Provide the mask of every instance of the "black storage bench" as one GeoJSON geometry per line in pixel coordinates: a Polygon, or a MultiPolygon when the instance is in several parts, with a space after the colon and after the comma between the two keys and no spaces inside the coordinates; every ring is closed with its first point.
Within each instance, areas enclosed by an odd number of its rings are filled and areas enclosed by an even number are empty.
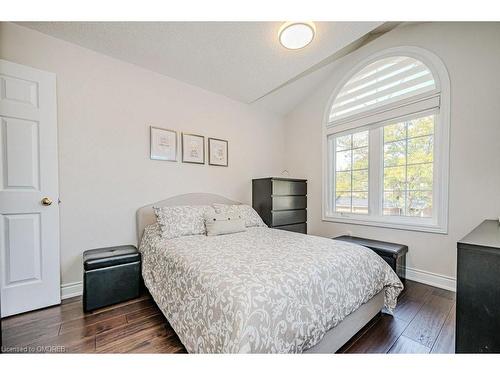
{"type": "Polygon", "coordinates": [[[409,248],[405,245],[363,238],[345,235],[334,238],[334,239],[353,243],[369,248],[375,252],[388,263],[404,284],[406,276],[406,254],[409,248]]]}
{"type": "Polygon", "coordinates": [[[88,312],[106,306],[121,302],[138,297],[140,293],[141,285],[141,259],[140,254],[135,246],[131,245],[121,246],[88,250],[83,253],[84,274],[83,305],[84,311],[88,312]]]}

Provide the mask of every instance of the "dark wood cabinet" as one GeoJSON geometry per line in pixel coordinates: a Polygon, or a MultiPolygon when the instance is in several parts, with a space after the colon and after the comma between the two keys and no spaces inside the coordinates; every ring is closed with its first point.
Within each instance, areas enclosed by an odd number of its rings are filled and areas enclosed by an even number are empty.
{"type": "Polygon", "coordinates": [[[253,207],[259,214],[263,220],[269,227],[279,229],[302,233],[307,233],[307,181],[302,179],[297,179],[270,177],[269,178],[255,179],[252,182],[252,203],[253,207]]]}
{"type": "Polygon", "coordinates": [[[496,220],[486,220],[461,240],[457,243],[457,268],[456,335],[456,353],[500,353],[500,223],[496,220]]]}

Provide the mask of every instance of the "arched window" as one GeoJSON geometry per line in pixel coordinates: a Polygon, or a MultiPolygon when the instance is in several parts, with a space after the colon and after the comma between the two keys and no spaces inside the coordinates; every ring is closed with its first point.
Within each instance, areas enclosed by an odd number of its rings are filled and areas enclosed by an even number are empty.
{"type": "Polygon", "coordinates": [[[324,130],[324,200],[323,219],[342,222],[384,226],[395,228],[439,232],[447,232],[448,151],[449,135],[449,80],[445,67],[436,56],[419,48],[407,47],[388,50],[376,55],[358,65],[334,91],[326,112],[324,130]]]}

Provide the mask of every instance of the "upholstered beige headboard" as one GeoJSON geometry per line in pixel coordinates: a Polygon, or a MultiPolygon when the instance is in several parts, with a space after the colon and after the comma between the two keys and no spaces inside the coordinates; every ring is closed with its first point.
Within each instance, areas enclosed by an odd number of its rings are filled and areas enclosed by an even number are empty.
{"type": "Polygon", "coordinates": [[[193,205],[210,205],[214,203],[227,204],[240,204],[240,203],[215,194],[205,193],[190,193],[171,197],[145,206],[138,209],[136,214],[137,218],[137,227],[138,243],[139,245],[145,227],[148,225],[156,222],[156,217],[153,210],[153,206],[161,207],[166,206],[193,205]]]}

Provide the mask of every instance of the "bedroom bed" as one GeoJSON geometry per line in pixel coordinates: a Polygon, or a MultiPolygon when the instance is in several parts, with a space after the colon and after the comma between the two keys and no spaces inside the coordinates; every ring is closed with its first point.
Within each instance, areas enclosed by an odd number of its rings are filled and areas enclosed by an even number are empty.
{"type": "Polygon", "coordinates": [[[160,233],[153,207],[224,204],[231,205],[239,203],[214,194],[184,194],[140,208],[137,212],[138,235],[143,261],[142,273],[146,287],[189,353],[296,353],[301,352],[334,353],[368,322],[385,307],[390,310],[395,307],[397,297],[403,287],[395,273],[378,255],[364,247],[330,239],[262,227],[251,227],[242,232],[217,236],[193,235],[165,240],[160,233]]]}

